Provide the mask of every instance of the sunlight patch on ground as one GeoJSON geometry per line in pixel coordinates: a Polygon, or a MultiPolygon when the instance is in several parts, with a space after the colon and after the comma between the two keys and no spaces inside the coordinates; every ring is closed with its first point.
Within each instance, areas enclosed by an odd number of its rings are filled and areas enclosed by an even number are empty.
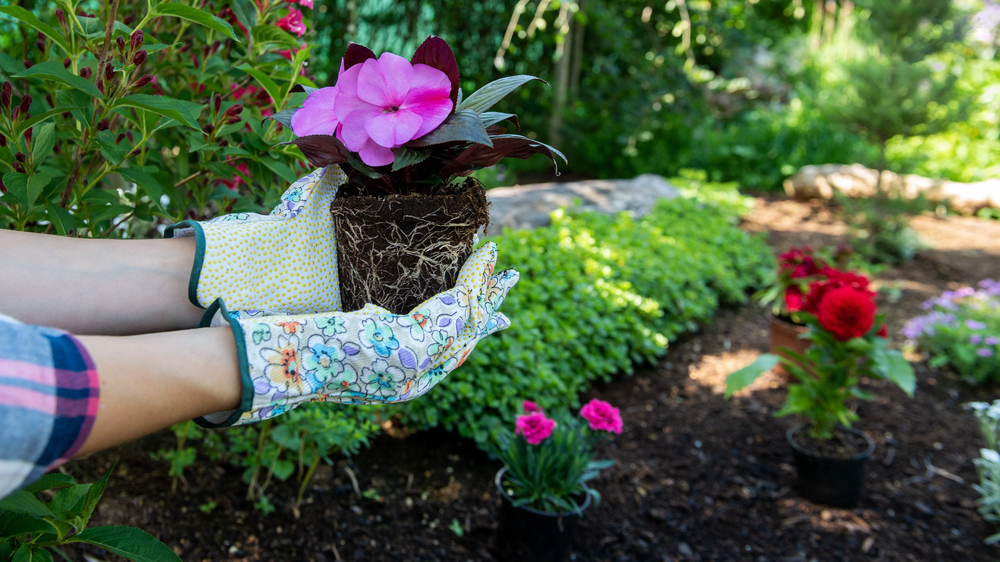
{"type": "MultiPolygon", "coordinates": [[[[752,363],[761,354],[760,350],[746,348],[727,352],[717,355],[707,355],[702,357],[700,362],[693,364],[689,367],[688,377],[701,385],[711,388],[716,394],[724,394],[726,377],[731,373],[752,363]]],[[[772,388],[777,388],[785,382],[783,376],[768,371],[749,386],[734,396],[746,396],[758,390],[772,388]]]]}

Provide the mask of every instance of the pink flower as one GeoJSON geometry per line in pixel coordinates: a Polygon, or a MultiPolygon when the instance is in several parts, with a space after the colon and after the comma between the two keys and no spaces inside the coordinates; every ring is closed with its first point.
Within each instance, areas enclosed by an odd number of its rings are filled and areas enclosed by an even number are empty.
{"type": "Polygon", "coordinates": [[[337,137],[353,152],[358,152],[363,162],[371,166],[380,166],[392,163],[394,156],[391,150],[432,131],[446,119],[453,107],[450,97],[451,83],[445,72],[424,64],[411,65],[409,61],[391,53],[384,53],[377,59],[370,59],[361,64],[356,64],[342,73],[337,84],[338,91],[334,108],[335,115],[342,125],[337,137]]]}
{"type": "Polygon", "coordinates": [[[231,86],[233,98],[236,100],[240,100],[244,95],[254,96],[257,92],[257,87],[252,85],[240,87],[233,83],[231,86]]]}
{"type": "Polygon", "coordinates": [[[294,4],[298,4],[302,6],[310,9],[314,7],[313,0],[286,0],[287,3],[294,4]]]}
{"type": "Polygon", "coordinates": [[[619,409],[608,404],[610,403],[594,398],[581,409],[580,415],[589,421],[591,429],[600,430],[621,434],[623,425],[619,409]]]}
{"type": "MultiPolygon", "coordinates": [[[[245,183],[242,177],[238,174],[234,174],[231,180],[219,179],[219,182],[227,186],[230,190],[236,191],[239,185],[245,183]]],[[[237,170],[245,175],[249,175],[249,170],[246,163],[241,163],[236,166],[237,170]]]]}
{"type": "Polygon", "coordinates": [[[515,425],[515,434],[523,434],[528,443],[532,445],[537,445],[550,436],[556,425],[556,421],[546,418],[542,412],[535,412],[519,416],[516,420],[515,425]]]}
{"type": "Polygon", "coordinates": [[[291,8],[286,16],[278,20],[276,24],[279,28],[288,32],[293,33],[298,37],[300,37],[306,32],[306,28],[303,22],[303,14],[297,9],[291,8]]]}
{"type": "Polygon", "coordinates": [[[523,409],[525,413],[533,413],[542,411],[540,407],[535,403],[526,399],[523,403],[523,409]]]}

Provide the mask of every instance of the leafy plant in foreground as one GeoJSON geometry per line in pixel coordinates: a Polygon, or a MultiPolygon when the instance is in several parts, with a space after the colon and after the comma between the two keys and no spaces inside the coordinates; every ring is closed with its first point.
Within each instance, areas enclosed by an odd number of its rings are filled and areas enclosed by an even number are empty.
{"type": "MultiPolygon", "coordinates": [[[[1000,524],[1000,447],[997,442],[1000,438],[1000,400],[995,400],[992,404],[981,402],[967,404],[973,411],[979,422],[981,431],[986,447],[980,450],[981,457],[973,461],[976,467],[980,483],[973,488],[982,496],[978,499],[980,513],[986,521],[996,524],[1000,524]]],[[[1000,532],[985,538],[986,544],[994,544],[1000,541],[1000,532]]]]}
{"type": "Polygon", "coordinates": [[[48,548],[55,549],[62,557],[67,558],[58,549],[59,544],[84,543],[99,547],[129,559],[146,562],[172,562],[181,560],[171,549],[145,531],[125,526],[104,526],[87,528],[92,514],[103,494],[112,469],[94,484],[77,484],[72,477],[59,473],[50,473],[23,489],[0,501],[0,562],[51,562],[53,558],[48,548]]]}

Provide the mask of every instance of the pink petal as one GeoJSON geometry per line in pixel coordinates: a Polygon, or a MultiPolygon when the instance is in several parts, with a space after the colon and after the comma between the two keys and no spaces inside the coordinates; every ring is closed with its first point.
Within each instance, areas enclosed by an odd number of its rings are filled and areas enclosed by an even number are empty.
{"type": "Polygon", "coordinates": [[[413,139],[415,134],[421,126],[422,121],[421,117],[411,111],[401,110],[399,111],[383,113],[366,122],[365,128],[369,136],[380,145],[387,147],[394,147],[399,146],[413,139]]]}
{"type": "Polygon", "coordinates": [[[413,68],[407,60],[394,54],[386,52],[376,61],[371,59],[365,62],[358,79],[358,97],[370,103],[386,108],[393,106],[399,106],[405,99],[412,78],[413,68]]]}
{"type": "Polygon", "coordinates": [[[431,90],[435,91],[434,97],[440,97],[440,91],[443,91],[443,97],[449,97],[450,93],[451,85],[450,81],[445,73],[440,70],[424,64],[418,64],[413,66],[413,74],[409,86],[408,100],[416,92],[427,90],[431,90]]]}
{"type": "Polygon", "coordinates": [[[299,137],[318,134],[333,135],[336,131],[339,121],[330,107],[304,107],[295,112],[291,120],[292,129],[295,135],[299,137]]]}
{"type": "Polygon", "coordinates": [[[419,104],[402,108],[400,112],[412,112],[419,116],[422,120],[420,127],[414,134],[412,138],[418,138],[423,136],[435,129],[450,115],[453,105],[453,103],[447,95],[443,98],[428,100],[419,104]]]}
{"type": "Polygon", "coordinates": [[[342,59],[341,64],[341,68],[336,86],[339,91],[352,96],[357,97],[357,87],[359,74],[363,65],[356,65],[347,70],[343,70],[344,63],[342,59]]]}
{"type": "Polygon", "coordinates": [[[326,87],[313,91],[307,98],[303,104],[303,107],[308,107],[320,105],[325,106],[329,109],[333,110],[338,92],[338,88],[335,86],[333,87],[326,87]]]}
{"type": "Polygon", "coordinates": [[[370,166],[381,166],[391,164],[394,159],[394,155],[391,149],[381,146],[369,139],[359,151],[359,155],[364,163],[370,166]]]}
{"type": "Polygon", "coordinates": [[[372,139],[365,129],[366,123],[375,117],[381,115],[381,110],[369,104],[365,104],[374,109],[366,111],[361,110],[351,113],[342,122],[343,127],[340,131],[340,139],[351,151],[356,152],[360,151],[365,144],[372,139]]]}

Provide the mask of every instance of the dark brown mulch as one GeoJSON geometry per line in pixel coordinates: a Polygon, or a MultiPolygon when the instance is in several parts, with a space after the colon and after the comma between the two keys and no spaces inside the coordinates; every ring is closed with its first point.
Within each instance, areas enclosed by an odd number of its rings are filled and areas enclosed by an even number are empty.
{"type": "MultiPolygon", "coordinates": [[[[976,511],[973,462],[981,443],[976,422],[963,403],[996,398],[997,388],[969,389],[952,374],[917,364],[918,388],[912,400],[886,382],[866,381],[864,387],[878,396],[874,402],[857,404],[861,427],[876,441],[876,451],[866,467],[866,491],[853,509],[827,508],[802,499],[796,491],[792,455],[784,433],[797,419],[772,417],[784,399],[783,381],[770,374],[728,402],[721,395],[725,376],[767,349],[767,322],[760,307],[751,306],[723,311],[700,333],[674,346],[660,363],[591,390],[590,394],[620,405],[627,429],[603,453],[619,462],[592,484],[604,497],[580,523],[572,559],[597,561],[680,560],[826,561],[831,560],[994,560],[1000,551],[981,542],[997,529],[983,521],[976,511]]],[[[263,517],[246,499],[240,470],[222,463],[200,462],[172,495],[165,463],[149,459],[149,452],[173,444],[165,432],[67,466],[72,474],[93,479],[115,459],[122,459],[93,523],[137,525],[164,540],[187,560],[489,560],[498,502],[492,479],[500,465],[454,434],[433,430],[399,439],[382,434],[368,451],[317,473],[298,520],[290,513],[297,486],[294,482],[271,484],[277,512],[263,517]],[[352,469],[369,498],[356,495],[344,466],[352,469]],[[209,501],[218,504],[209,514],[198,508],[209,501]]],[[[942,221],[921,217],[917,230],[937,249],[921,251],[913,264],[885,271],[879,278],[892,291],[881,298],[894,334],[928,295],[985,277],[1000,277],[1000,223],[957,218],[942,221]]],[[[843,228],[821,206],[764,198],[746,228],[770,231],[771,244],[777,252],[792,244],[839,242],[843,228]]],[[[89,553],[107,561],[114,557],[90,548],[89,553]]]]}

